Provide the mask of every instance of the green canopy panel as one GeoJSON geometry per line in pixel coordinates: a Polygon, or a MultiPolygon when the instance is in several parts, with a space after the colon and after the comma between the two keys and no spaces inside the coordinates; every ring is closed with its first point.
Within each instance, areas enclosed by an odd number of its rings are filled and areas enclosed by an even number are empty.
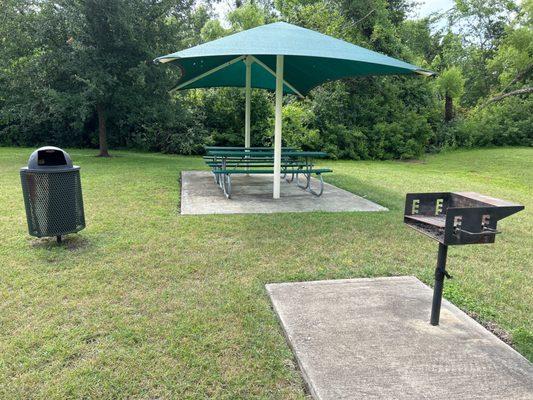
{"type": "MultiPolygon", "coordinates": [[[[184,86],[177,85],[179,89],[207,88],[218,87],[246,87],[245,74],[246,66],[243,57],[220,60],[220,57],[206,57],[199,59],[181,59],[179,65],[183,74],[180,83],[185,82],[184,86]],[[221,64],[229,64],[211,73],[205,74],[221,64]],[[188,73],[188,71],[194,71],[194,73],[188,73]],[[198,71],[204,71],[199,74],[198,71]],[[187,78],[192,76],[189,80],[187,78]],[[193,81],[190,79],[197,79],[193,81]]],[[[271,90],[275,90],[275,76],[256,62],[251,64],[251,87],[271,90]]],[[[284,93],[289,94],[297,94],[287,86],[284,84],[284,93]]],[[[273,56],[274,65],[275,70],[275,56],[273,56]]]]}
{"type": "Polygon", "coordinates": [[[252,56],[252,87],[275,90],[276,55],[285,55],[284,78],[284,92],[303,95],[322,83],[348,77],[371,75],[419,74],[426,75],[434,74],[416,66],[320,33],[283,22],[278,22],[244,31],[210,42],[157,58],[153,61],[163,63],[174,61],[181,69],[182,73],[176,89],[182,89],[216,87],[245,87],[245,56],[252,56]]]}

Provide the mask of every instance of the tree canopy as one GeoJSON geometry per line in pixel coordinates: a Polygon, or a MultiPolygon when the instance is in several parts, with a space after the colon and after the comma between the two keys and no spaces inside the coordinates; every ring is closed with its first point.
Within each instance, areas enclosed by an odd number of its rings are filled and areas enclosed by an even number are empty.
{"type": "MultiPolygon", "coordinates": [[[[2,0],[3,14],[0,18],[0,145],[30,145],[53,144],[63,146],[99,147],[101,155],[108,156],[108,146],[190,154],[200,153],[205,144],[243,145],[244,90],[229,88],[187,91],[169,94],[179,76],[179,69],[151,63],[155,57],[263,24],[281,20],[319,31],[438,72],[437,79],[405,77],[369,77],[331,82],[315,89],[304,99],[286,96],[284,114],[286,144],[307,149],[328,151],[333,157],[360,159],[411,158],[449,146],[512,145],[532,145],[532,119],[531,80],[533,59],[532,0],[457,0],[452,10],[420,19],[413,18],[414,4],[406,0],[376,0],[348,1],[314,0],[236,1],[223,20],[215,16],[211,3],[191,0],[2,0]]],[[[254,89],[252,97],[252,145],[270,145],[273,133],[272,94],[254,89]]]]}

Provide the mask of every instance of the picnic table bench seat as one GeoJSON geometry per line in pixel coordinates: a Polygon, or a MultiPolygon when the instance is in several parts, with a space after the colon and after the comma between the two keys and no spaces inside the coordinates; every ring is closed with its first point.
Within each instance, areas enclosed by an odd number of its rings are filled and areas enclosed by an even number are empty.
{"type": "MultiPolygon", "coordinates": [[[[290,183],[296,178],[296,182],[299,187],[308,191],[316,196],[321,196],[324,189],[324,184],[322,174],[332,172],[332,169],[326,168],[300,168],[298,169],[290,169],[282,170],[282,174],[284,175],[286,180],[290,183]],[[311,175],[315,174],[319,179],[319,188],[316,192],[311,185],[311,175]],[[300,184],[299,177],[300,173],[305,176],[305,185],[300,184]],[[291,174],[290,178],[285,176],[291,174]]],[[[271,168],[267,169],[213,169],[212,172],[219,178],[217,179],[227,198],[231,198],[232,186],[231,176],[237,174],[273,174],[274,170],[271,168]]]]}
{"type": "MultiPolygon", "coordinates": [[[[234,170],[236,168],[245,168],[249,171],[255,172],[255,168],[264,168],[273,167],[272,163],[255,163],[251,164],[243,162],[242,163],[226,164],[225,170],[230,171],[234,170]]],[[[291,163],[287,164],[281,163],[282,174],[284,169],[295,167],[299,167],[303,168],[307,166],[312,167],[313,165],[297,163],[291,163]]],[[[208,162],[207,165],[213,169],[219,169],[223,167],[222,163],[216,162],[208,162]]]]}
{"type": "MultiPolygon", "coordinates": [[[[256,157],[252,158],[240,157],[237,158],[227,157],[223,159],[219,157],[210,157],[204,156],[204,162],[209,163],[222,163],[223,160],[227,164],[231,163],[246,162],[251,164],[256,163],[268,161],[273,163],[273,157],[256,157]]],[[[285,157],[281,157],[282,162],[296,162],[297,160],[293,158],[285,157]]]]}
{"type": "MultiPolygon", "coordinates": [[[[273,169],[252,169],[254,170],[246,169],[223,169],[225,170],[218,169],[214,169],[212,173],[219,174],[248,174],[251,172],[255,174],[272,174],[274,173],[273,169]]],[[[302,174],[306,173],[319,174],[333,172],[333,170],[328,168],[318,168],[316,169],[301,169],[287,170],[288,173],[292,173],[296,174],[297,173],[302,174]]]]}

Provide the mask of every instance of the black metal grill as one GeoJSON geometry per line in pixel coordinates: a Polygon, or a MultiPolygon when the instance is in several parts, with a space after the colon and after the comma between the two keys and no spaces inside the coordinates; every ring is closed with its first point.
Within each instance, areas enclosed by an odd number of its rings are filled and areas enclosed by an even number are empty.
{"type": "Polygon", "coordinates": [[[446,264],[448,245],[458,245],[494,243],[496,234],[500,233],[497,229],[497,222],[525,208],[521,205],[471,192],[444,192],[442,193],[428,193],[408,194],[406,198],[404,220],[407,225],[439,242],[439,248],[437,266],[435,272],[435,281],[431,319],[431,325],[439,325],[439,320],[444,278],[451,278],[446,269],[446,264]]]}
{"type": "Polygon", "coordinates": [[[30,235],[38,237],[56,236],[60,242],[62,235],[81,231],[85,226],[85,222],[80,174],[79,167],[73,166],[68,154],[57,148],[47,147],[35,151],[31,156],[27,167],[21,169],[20,174],[29,231],[30,235]]]}

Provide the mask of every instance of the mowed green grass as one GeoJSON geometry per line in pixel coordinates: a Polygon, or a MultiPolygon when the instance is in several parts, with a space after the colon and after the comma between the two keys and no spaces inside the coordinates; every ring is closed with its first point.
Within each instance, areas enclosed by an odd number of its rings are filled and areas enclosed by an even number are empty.
{"type": "Polygon", "coordinates": [[[223,399],[305,399],[302,381],[263,286],[271,282],[401,275],[413,275],[431,285],[438,244],[402,225],[403,204],[406,192],[459,190],[479,192],[524,204],[527,209],[499,223],[503,232],[494,245],[452,247],[449,252],[448,268],[454,279],[445,283],[445,297],[484,321],[495,323],[511,335],[515,348],[531,360],[533,356],[533,187],[533,148],[513,148],[460,151],[426,157],[422,162],[322,162],[335,170],[326,180],[390,208],[388,213],[304,213],[266,215],[180,216],[179,170],[204,169],[201,158],[113,151],[113,159],[96,158],[93,151],[71,149],[70,154],[81,167],[87,226],[80,234],[69,236],[59,248],[53,240],[31,238],[27,233],[18,169],[26,163],[31,149],[0,148],[0,399],[128,398],[223,399]]]}

